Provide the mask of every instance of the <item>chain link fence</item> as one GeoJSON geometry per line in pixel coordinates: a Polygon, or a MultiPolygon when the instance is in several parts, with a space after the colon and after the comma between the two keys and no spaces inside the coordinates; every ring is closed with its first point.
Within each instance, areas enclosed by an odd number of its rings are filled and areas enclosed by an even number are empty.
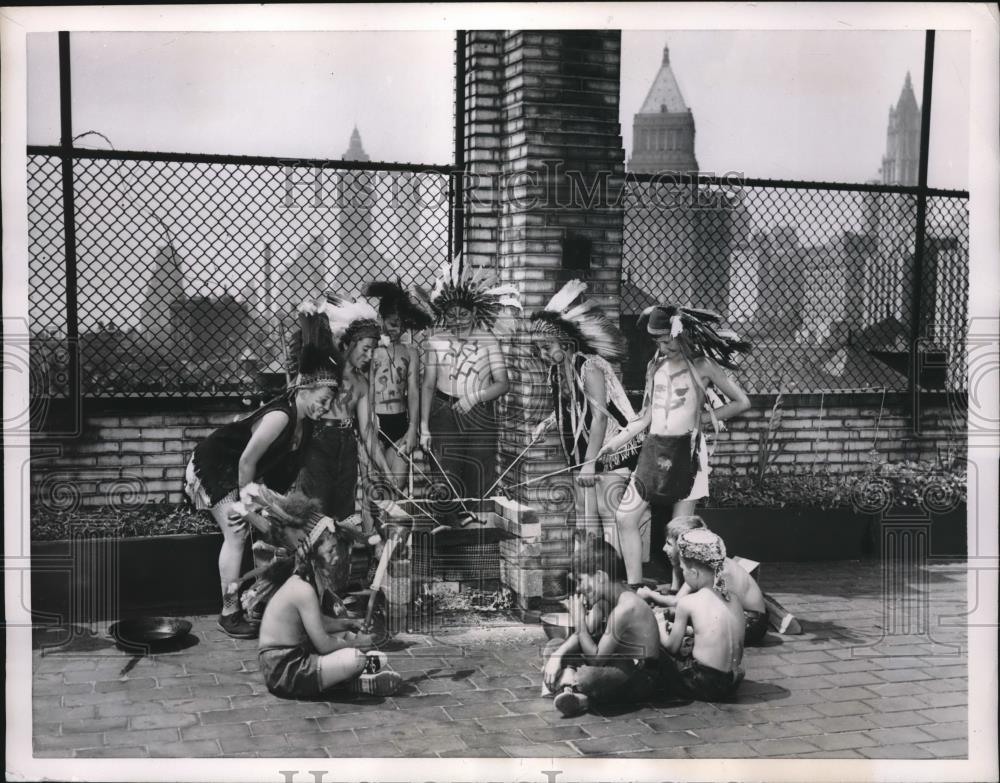
{"type": "Polygon", "coordinates": [[[653,343],[635,330],[638,315],[651,304],[669,301],[713,310],[723,315],[726,324],[754,344],[754,352],[743,360],[738,378],[748,393],[797,393],[880,390],[907,391],[910,342],[915,328],[921,350],[920,387],[928,391],[965,390],[965,335],[967,326],[969,250],[967,194],[937,191],[928,198],[919,305],[914,313],[917,200],[912,188],[875,187],[708,179],[696,185],[630,174],[625,191],[622,322],[625,331],[642,350],[634,353],[625,368],[627,388],[641,390],[653,343]]]}
{"type": "MultiPolygon", "coordinates": [[[[285,343],[298,303],[327,289],[353,294],[368,280],[385,278],[429,286],[450,245],[453,184],[448,168],[315,163],[211,161],[202,156],[125,153],[115,157],[81,157],[74,161],[80,383],[85,397],[238,396],[276,389],[284,383],[285,343]]],[[[965,390],[969,244],[967,194],[936,191],[929,196],[919,296],[915,295],[916,198],[913,189],[704,179],[696,186],[631,174],[625,189],[621,323],[635,350],[624,368],[627,388],[640,391],[653,344],[634,330],[639,313],[653,303],[672,301],[713,309],[755,346],[741,366],[740,379],[748,393],[906,390],[911,336],[916,333],[921,351],[920,385],[925,391],[965,390]]],[[[32,394],[58,398],[67,394],[67,296],[60,159],[55,155],[28,154],[28,186],[32,394]]]]}
{"type": "MultiPolygon", "coordinates": [[[[286,335],[294,327],[295,309],[303,299],[330,289],[347,294],[357,293],[368,280],[399,278],[405,284],[429,285],[449,248],[451,183],[447,170],[404,166],[355,168],[342,162],[303,164],[211,162],[168,156],[130,154],[120,158],[81,158],[74,161],[80,380],[84,397],[242,395],[284,384],[286,335]]],[[[28,156],[30,307],[34,394],[66,395],[65,375],[57,366],[67,335],[66,277],[60,159],[35,153],[28,156]]]]}

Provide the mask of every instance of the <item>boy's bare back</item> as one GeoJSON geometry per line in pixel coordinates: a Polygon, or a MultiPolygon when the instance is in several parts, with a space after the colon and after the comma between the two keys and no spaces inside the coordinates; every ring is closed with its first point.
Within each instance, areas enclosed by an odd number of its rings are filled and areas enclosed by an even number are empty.
{"type": "Polygon", "coordinates": [[[740,601],[733,595],[727,602],[713,588],[705,587],[682,597],[678,603],[678,617],[687,614],[687,621],[694,630],[693,657],[701,663],[724,672],[733,671],[742,662],[745,632],[745,619],[740,601]]]}
{"type": "Polygon", "coordinates": [[[633,658],[658,658],[660,645],[659,630],[656,618],[648,604],[633,592],[625,591],[621,595],[608,619],[605,633],[612,635],[615,641],[615,652],[633,658]]]}
{"type": "Polygon", "coordinates": [[[731,594],[738,597],[743,609],[751,611],[765,612],[766,608],[763,595],[757,583],[750,574],[737,563],[730,558],[725,558],[723,574],[728,588],[731,594]]]}
{"type": "Polygon", "coordinates": [[[319,606],[317,596],[312,586],[298,576],[293,574],[276,592],[269,601],[261,623],[259,634],[259,644],[260,648],[283,646],[293,646],[310,641],[302,620],[302,613],[313,604],[318,612],[319,606]]]}

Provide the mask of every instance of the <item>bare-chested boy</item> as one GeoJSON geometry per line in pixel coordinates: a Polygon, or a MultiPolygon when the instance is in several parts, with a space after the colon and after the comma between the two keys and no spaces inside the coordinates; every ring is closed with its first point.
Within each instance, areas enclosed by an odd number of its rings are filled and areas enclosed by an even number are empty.
{"type": "Polygon", "coordinates": [[[624,584],[624,564],[612,546],[602,539],[589,537],[574,550],[573,571],[576,576],[578,594],[571,603],[571,615],[574,631],[565,641],[551,640],[545,649],[546,661],[543,673],[544,686],[556,693],[555,706],[564,716],[572,716],[586,710],[591,702],[636,701],[649,697],[657,686],[660,639],[655,617],[649,606],[624,584]],[[603,633],[596,640],[591,634],[584,608],[584,601],[596,606],[602,599],[611,609],[603,633]]]}
{"type": "Polygon", "coordinates": [[[337,536],[332,528],[326,528],[302,543],[299,549],[295,573],[281,586],[267,604],[260,627],[258,656],[263,677],[270,692],[284,698],[305,699],[312,698],[337,685],[345,685],[349,692],[388,696],[397,690],[401,682],[400,674],[382,668],[386,656],[378,652],[364,653],[375,644],[371,635],[358,633],[360,625],[357,621],[327,617],[321,612],[317,584],[326,580],[318,579],[320,572],[330,568],[337,558],[337,536]]]}
{"type": "MultiPolygon", "coordinates": [[[[743,610],[746,623],[745,645],[754,645],[762,640],[767,631],[767,612],[763,594],[757,583],[749,573],[731,558],[725,557],[722,574],[726,582],[729,592],[739,600],[743,610]]],[[[675,518],[667,525],[665,551],[673,569],[672,593],[662,594],[643,586],[636,592],[642,597],[656,605],[672,608],[676,606],[678,600],[691,592],[691,587],[683,578],[677,541],[687,530],[708,529],[701,517],[694,515],[675,518]]]]}
{"type": "Polygon", "coordinates": [[[379,281],[368,284],[365,295],[379,298],[379,314],[385,338],[376,345],[372,357],[370,377],[371,392],[378,431],[377,446],[381,450],[396,486],[403,487],[408,459],[419,443],[421,358],[416,347],[402,342],[403,333],[427,329],[433,322],[432,316],[416,305],[408,293],[395,283],[379,281]]]}
{"type": "Polygon", "coordinates": [[[679,695],[705,701],[715,701],[730,698],[744,677],[742,662],[744,648],[745,620],[739,600],[729,592],[723,573],[725,548],[721,538],[706,529],[695,529],[682,534],[678,540],[680,559],[686,585],[690,585],[690,593],[678,599],[673,623],[663,626],[660,637],[664,649],[661,670],[665,684],[679,695]],[[693,633],[693,646],[687,645],[686,638],[689,626],[693,633]]]}

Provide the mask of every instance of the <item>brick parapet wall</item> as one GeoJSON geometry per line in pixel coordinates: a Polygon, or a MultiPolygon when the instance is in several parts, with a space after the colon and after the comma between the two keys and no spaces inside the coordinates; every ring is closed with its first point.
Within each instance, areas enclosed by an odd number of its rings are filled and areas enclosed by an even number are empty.
{"type": "MultiPolygon", "coordinates": [[[[246,411],[234,407],[232,411],[205,413],[190,412],[152,415],[101,415],[86,418],[82,436],[74,440],[37,442],[32,461],[31,484],[33,502],[58,509],[70,496],[89,506],[120,503],[124,494],[130,505],[150,501],[180,502],[186,462],[199,439],[246,411]]],[[[793,400],[786,400],[776,440],[787,444],[769,469],[774,473],[799,474],[817,471],[851,474],[864,472],[869,465],[872,447],[884,461],[927,460],[963,454],[966,447],[966,420],[963,410],[944,406],[927,407],[923,412],[921,435],[913,436],[909,418],[899,401],[889,401],[884,408],[834,404],[797,406],[793,400]]],[[[718,437],[712,462],[713,477],[745,475],[756,468],[759,434],[767,429],[771,407],[759,400],[751,410],[728,423],[728,430],[718,437]]],[[[511,494],[539,510],[543,542],[565,541],[567,515],[573,511],[569,480],[564,476],[519,488],[511,494]]],[[[556,437],[550,434],[526,453],[524,471],[512,470],[503,482],[509,486],[566,465],[556,437]]],[[[500,446],[503,466],[528,444],[531,426],[524,417],[519,423],[503,422],[508,433],[500,446]]],[[[539,393],[533,404],[532,422],[546,414],[547,397],[539,393]]]]}

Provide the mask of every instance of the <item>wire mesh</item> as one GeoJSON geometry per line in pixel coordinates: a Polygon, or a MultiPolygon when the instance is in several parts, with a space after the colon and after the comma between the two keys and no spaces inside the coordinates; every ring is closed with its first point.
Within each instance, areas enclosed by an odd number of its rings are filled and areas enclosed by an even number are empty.
{"type": "Polygon", "coordinates": [[[653,343],[636,332],[636,319],[643,309],[654,303],[673,302],[714,310],[723,316],[725,323],[754,344],[754,352],[743,360],[738,377],[748,393],[884,390],[906,391],[911,333],[915,316],[924,359],[920,382],[925,390],[961,390],[965,387],[964,352],[968,290],[968,221],[966,196],[929,197],[921,306],[913,313],[917,197],[911,193],[886,190],[854,190],[806,182],[796,186],[716,182],[689,185],[631,177],[626,184],[624,216],[622,325],[634,345],[644,346],[625,366],[627,388],[641,390],[653,343]]]}
{"type": "MultiPolygon", "coordinates": [[[[80,371],[83,394],[90,397],[243,395],[281,386],[285,366],[281,330],[289,331],[297,303],[330,287],[350,294],[370,279],[399,277],[405,284],[429,285],[448,248],[454,187],[447,172],[403,168],[358,169],[332,162],[312,167],[256,163],[214,163],[152,154],[138,158],[81,158],[74,161],[80,371]]],[[[755,351],[742,362],[739,379],[749,393],[906,390],[913,312],[917,197],[910,191],[890,188],[856,189],[813,183],[703,181],[696,186],[632,175],[625,186],[621,316],[623,328],[636,350],[624,367],[626,387],[640,390],[653,343],[635,332],[638,314],[653,302],[673,301],[718,310],[728,325],[753,342],[755,351]]],[[[916,332],[921,350],[920,386],[927,390],[964,391],[968,287],[968,207],[966,194],[929,195],[916,332]]],[[[28,155],[29,264],[33,394],[66,395],[66,290],[60,161],[55,155],[28,155]]]]}
{"type": "MultiPolygon", "coordinates": [[[[336,164],[315,168],[274,165],[221,164],[170,160],[88,159],[74,161],[81,382],[86,397],[248,394],[285,381],[282,330],[290,331],[298,303],[329,289],[351,295],[372,279],[400,279],[406,284],[428,284],[447,253],[449,230],[448,175],[438,172],[336,168],[336,164]]],[[[65,281],[59,159],[32,154],[29,158],[31,313],[33,335],[53,341],[65,336],[65,281]]]]}

